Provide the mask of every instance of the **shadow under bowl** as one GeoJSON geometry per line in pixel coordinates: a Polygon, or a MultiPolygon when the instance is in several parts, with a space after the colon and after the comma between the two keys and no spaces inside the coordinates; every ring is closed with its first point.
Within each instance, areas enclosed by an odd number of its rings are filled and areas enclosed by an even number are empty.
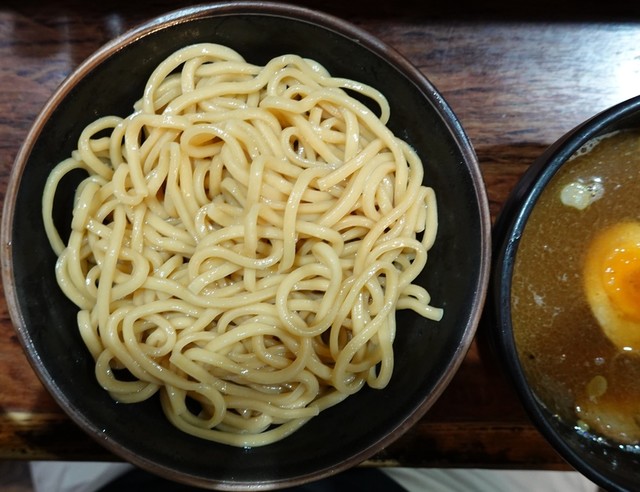
{"type": "MultiPolygon", "coordinates": [[[[406,431],[432,406],[456,372],[474,337],[488,282],[490,255],[490,226],[487,200],[476,157],[458,119],[431,83],[402,56],[366,32],[335,17],[298,7],[259,2],[231,2],[185,9],[151,21],[113,41],[90,57],[60,86],[37,119],[16,160],[7,193],[3,219],[3,280],[11,316],[30,363],[56,401],[82,429],[112,452],[146,470],[174,480],[198,486],[230,490],[278,488],[308,482],[342,471],[374,455],[406,431]],[[389,99],[392,115],[389,128],[415,148],[425,164],[425,183],[437,190],[440,230],[427,267],[419,279],[432,294],[434,305],[445,307],[444,319],[436,324],[405,311],[399,313],[395,345],[396,364],[391,383],[383,390],[366,389],[322,413],[290,437],[265,447],[240,449],[198,439],[178,431],[165,418],[156,399],[137,404],[117,404],[96,384],[93,362],[76,329],[76,309],[58,288],[54,273],[55,258],[45,235],[40,207],[45,180],[52,167],[75,149],[80,130],[98,117],[109,114],[127,115],[142,92],[146,79],[157,64],[180,47],[199,42],[213,42],[232,47],[252,63],[263,64],[273,57],[289,52],[318,60],[332,75],[359,80],[380,90],[389,99]]],[[[73,189],[59,190],[61,209],[68,210],[73,189]]],[[[56,219],[69,224],[67,213],[56,219]]]]}

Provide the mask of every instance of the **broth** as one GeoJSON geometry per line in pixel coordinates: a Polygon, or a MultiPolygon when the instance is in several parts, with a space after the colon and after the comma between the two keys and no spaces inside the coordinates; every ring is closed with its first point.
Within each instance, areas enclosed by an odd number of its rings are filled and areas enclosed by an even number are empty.
{"type": "Polygon", "coordinates": [[[569,423],[619,443],[632,444],[640,442],[640,347],[618,347],[606,336],[594,315],[585,293],[583,271],[587,249],[594,238],[601,231],[617,223],[640,220],[640,131],[635,130],[608,135],[587,151],[579,153],[556,174],[539,198],[524,229],[517,251],[511,293],[514,337],[523,367],[534,392],[551,411],[569,423]],[[590,188],[596,201],[582,209],[564,204],[560,198],[562,191],[574,188],[577,182],[590,188]]]}

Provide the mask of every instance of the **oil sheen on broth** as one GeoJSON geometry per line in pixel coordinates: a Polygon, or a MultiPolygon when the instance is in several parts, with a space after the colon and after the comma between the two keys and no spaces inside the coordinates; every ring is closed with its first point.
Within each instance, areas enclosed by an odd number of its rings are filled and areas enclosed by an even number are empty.
{"type": "Polygon", "coordinates": [[[525,228],[516,257],[512,289],[512,313],[515,339],[525,372],[535,392],[551,411],[578,429],[617,443],[640,444],[640,131],[634,130],[607,135],[578,154],[557,173],[537,202],[525,228]]]}

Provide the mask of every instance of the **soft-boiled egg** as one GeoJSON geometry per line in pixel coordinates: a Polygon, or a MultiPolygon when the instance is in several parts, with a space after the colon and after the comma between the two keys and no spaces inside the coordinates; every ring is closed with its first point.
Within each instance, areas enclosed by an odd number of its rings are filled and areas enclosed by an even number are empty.
{"type": "Polygon", "coordinates": [[[605,334],[620,349],[626,351],[640,351],[640,222],[629,221],[614,225],[598,233],[588,247],[584,269],[584,289],[591,310],[605,334]]]}
{"type": "Polygon", "coordinates": [[[610,399],[604,398],[586,398],[576,404],[576,412],[579,419],[588,426],[588,428],[600,434],[613,439],[617,442],[627,444],[635,444],[640,442],[640,430],[638,408],[638,403],[630,400],[622,402],[616,399],[610,399]]]}

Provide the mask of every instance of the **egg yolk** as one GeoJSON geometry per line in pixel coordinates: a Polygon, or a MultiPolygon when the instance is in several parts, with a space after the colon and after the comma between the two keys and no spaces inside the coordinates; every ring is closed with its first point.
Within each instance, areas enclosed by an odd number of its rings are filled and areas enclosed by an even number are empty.
{"type": "Polygon", "coordinates": [[[604,262],[603,282],[605,290],[612,302],[620,311],[633,320],[640,321],[640,244],[628,244],[614,249],[604,262]]]}
{"type": "Polygon", "coordinates": [[[613,226],[599,233],[590,244],[587,252],[584,271],[584,284],[586,296],[592,311],[604,332],[613,343],[625,350],[640,350],[640,222],[625,222],[613,226]]]}

